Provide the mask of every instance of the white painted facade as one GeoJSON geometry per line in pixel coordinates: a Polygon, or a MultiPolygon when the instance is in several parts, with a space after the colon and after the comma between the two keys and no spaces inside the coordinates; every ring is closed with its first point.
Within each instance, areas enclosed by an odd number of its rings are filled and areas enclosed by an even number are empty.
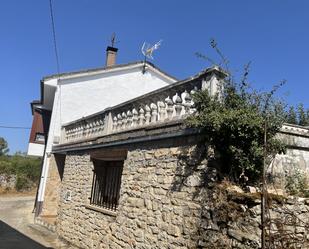
{"type": "Polygon", "coordinates": [[[29,143],[28,145],[28,149],[27,154],[31,156],[35,156],[42,157],[44,153],[44,151],[45,145],[43,144],[33,143],[29,143]]]}
{"type": "Polygon", "coordinates": [[[48,174],[50,156],[53,144],[59,143],[62,125],[83,117],[103,110],[165,86],[176,82],[176,79],[170,77],[148,64],[145,73],[142,73],[143,63],[136,63],[136,64],[105,69],[65,75],[55,78],[46,78],[43,83],[44,85],[44,96],[43,107],[52,111],[48,137],[45,154],[38,196],[38,201],[41,202],[44,200],[46,181],[48,174]]]}

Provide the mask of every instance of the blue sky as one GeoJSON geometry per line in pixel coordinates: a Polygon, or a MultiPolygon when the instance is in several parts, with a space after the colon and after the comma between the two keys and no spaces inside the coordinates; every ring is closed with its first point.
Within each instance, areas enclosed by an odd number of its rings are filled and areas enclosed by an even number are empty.
{"type": "MultiPolygon", "coordinates": [[[[215,38],[224,53],[229,59],[234,70],[239,72],[248,61],[253,61],[250,76],[252,84],[259,89],[268,89],[284,78],[288,81],[281,93],[289,104],[303,103],[309,109],[308,61],[309,57],[309,14],[309,2],[304,0],[275,0],[255,1],[239,0],[211,1],[205,0],[183,1],[148,1],[136,0],[126,1],[114,0],[110,1],[96,0],[53,0],[61,72],[104,66],[105,61],[105,50],[112,32],[116,32],[119,43],[118,63],[125,63],[142,59],[140,49],[144,40],[153,43],[163,38],[162,46],[155,54],[154,63],[165,71],[181,79],[195,74],[209,64],[193,55],[197,51],[215,58],[215,55],[209,46],[209,38],[215,38]]],[[[34,99],[40,99],[39,82],[42,77],[56,72],[56,66],[52,40],[51,26],[48,0],[0,1],[0,66],[1,80],[0,103],[0,125],[31,126],[32,118],[29,103],[34,99]]],[[[9,143],[11,153],[18,150],[26,151],[29,134],[29,130],[16,130],[0,129],[0,133],[9,143]]]]}

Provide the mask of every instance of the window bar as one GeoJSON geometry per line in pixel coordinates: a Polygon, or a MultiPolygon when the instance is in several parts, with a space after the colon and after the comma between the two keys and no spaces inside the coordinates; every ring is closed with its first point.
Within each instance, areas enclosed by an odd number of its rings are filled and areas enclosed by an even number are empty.
{"type": "Polygon", "coordinates": [[[122,171],[122,166],[120,166],[119,168],[118,166],[117,177],[116,187],[115,200],[115,209],[117,209],[118,205],[118,199],[120,188],[121,177],[122,171]]]}
{"type": "Polygon", "coordinates": [[[102,172],[101,172],[100,168],[98,168],[97,173],[96,189],[96,195],[95,199],[96,197],[95,204],[98,205],[99,205],[100,196],[101,182],[101,176],[102,172]]]}
{"type": "Polygon", "coordinates": [[[101,206],[102,206],[104,197],[104,188],[105,182],[104,184],[105,169],[106,168],[102,167],[100,169],[100,181],[99,185],[100,187],[98,192],[99,194],[98,205],[101,206]]]}
{"type": "Polygon", "coordinates": [[[103,167],[105,167],[105,171],[104,178],[105,182],[104,183],[104,196],[103,205],[106,209],[107,208],[108,194],[107,189],[108,191],[108,166],[107,164],[103,167]]]}
{"type": "Polygon", "coordinates": [[[111,193],[112,187],[113,175],[113,171],[114,169],[110,163],[109,164],[109,175],[108,190],[108,201],[107,206],[108,204],[108,209],[111,209],[111,193]]]}
{"type": "Polygon", "coordinates": [[[117,166],[116,165],[113,169],[113,179],[112,184],[111,199],[111,209],[114,210],[114,199],[115,187],[115,183],[117,179],[116,176],[117,178],[117,173],[116,175],[117,170],[117,166]]]}
{"type": "MultiPolygon", "coordinates": [[[[115,175],[114,177],[115,181],[113,183],[113,195],[112,193],[113,202],[112,206],[113,210],[116,210],[116,201],[115,197],[117,190],[118,173],[118,166],[117,164],[115,167],[115,173],[114,171],[115,175]]],[[[116,163],[118,164],[118,162],[116,163]]]]}
{"type": "Polygon", "coordinates": [[[118,198],[117,198],[119,190],[120,190],[119,185],[119,183],[121,179],[121,165],[118,165],[117,170],[117,174],[116,176],[117,178],[115,186],[115,193],[114,197],[115,201],[115,210],[117,209],[118,203],[118,198]]]}
{"type": "Polygon", "coordinates": [[[118,202],[120,197],[120,192],[121,182],[123,169],[123,165],[121,165],[119,175],[118,187],[117,198],[117,204],[118,206],[118,202]]]}
{"type": "Polygon", "coordinates": [[[94,190],[93,197],[93,204],[96,204],[97,188],[97,184],[98,178],[97,173],[98,173],[96,169],[94,173],[95,173],[95,176],[94,187],[93,192],[94,190]]]}
{"type": "Polygon", "coordinates": [[[102,194],[103,198],[102,199],[101,206],[106,207],[107,194],[106,190],[107,178],[107,169],[106,164],[103,169],[104,169],[104,175],[103,173],[102,178],[104,181],[103,186],[104,186],[102,190],[102,194]]]}
{"type": "Polygon", "coordinates": [[[106,163],[103,168],[101,169],[103,169],[102,180],[102,187],[103,185],[102,191],[102,195],[101,206],[106,207],[107,194],[106,191],[106,186],[108,182],[108,178],[107,173],[108,175],[108,170],[106,166],[106,163]]]}
{"type": "Polygon", "coordinates": [[[101,186],[102,182],[102,172],[101,168],[98,168],[98,174],[97,187],[98,185],[97,189],[96,204],[97,205],[99,206],[100,204],[101,194],[102,184],[101,186]]]}
{"type": "Polygon", "coordinates": [[[94,189],[93,192],[94,190],[93,197],[93,204],[96,204],[96,200],[97,190],[97,182],[98,180],[97,171],[96,169],[94,173],[95,175],[94,189]]]}
{"type": "Polygon", "coordinates": [[[93,185],[92,183],[91,195],[90,200],[90,204],[93,204],[93,200],[94,190],[95,177],[96,175],[95,174],[95,170],[93,170],[93,180],[92,181],[93,185]]]}
{"type": "Polygon", "coordinates": [[[118,205],[118,196],[120,189],[121,176],[122,172],[122,165],[119,165],[117,173],[117,180],[115,190],[116,188],[115,199],[115,210],[117,209],[118,205]]]}
{"type": "MultiPolygon", "coordinates": [[[[114,210],[115,210],[115,195],[116,189],[117,175],[118,165],[116,165],[113,170],[114,175],[113,176],[112,188],[111,197],[111,209],[114,210]]],[[[118,162],[115,163],[118,164],[118,162]]]]}
{"type": "Polygon", "coordinates": [[[113,168],[110,164],[112,163],[109,163],[109,175],[108,173],[109,177],[109,180],[107,186],[108,186],[107,191],[107,208],[110,209],[111,203],[111,194],[112,184],[113,172],[113,168]]]}

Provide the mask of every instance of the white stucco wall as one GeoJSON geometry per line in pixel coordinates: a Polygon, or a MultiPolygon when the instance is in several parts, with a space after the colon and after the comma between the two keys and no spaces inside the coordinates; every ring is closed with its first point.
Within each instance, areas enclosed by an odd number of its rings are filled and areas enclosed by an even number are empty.
{"type": "MultiPolygon", "coordinates": [[[[139,96],[167,85],[171,83],[156,75],[152,72],[148,71],[143,75],[138,67],[134,69],[113,73],[106,73],[99,75],[83,77],[61,80],[55,95],[50,131],[54,128],[54,134],[48,138],[55,136],[60,136],[61,125],[91,114],[104,110],[106,108],[111,107],[139,96]]],[[[49,151],[50,146],[48,146],[46,151],[49,151]]]]}
{"type": "Polygon", "coordinates": [[[167,85],[167,82],[159,78],[151,72],[148,71],[144,74],[142,74],[140,69],[137,67],[134,71],[130,70],[123,71],[119,73],[112,73],[74,79],[65,80],[61,80],[61,115],[62,123],[66,123],[90,114],[101,111],[106,108],[116,105],[149,92],[167,85]]]}
{"type": "Polygon", "coordinates": [[[44,149],[45,145],[44,144],[30,143],[28,145],[28,150],[27,154],[31,156],[37,156],[42,157],[44,153],[44,149]]]}
{"type": "Polygon", "coordinates": [[[52,150],[53,142],[56,136],[60,138],[61,130],[61,125],[91,114],[95,113],[142,95],[170,84],[177,80],[169,79],[160,74],[148,69],[143,75],[141,66],[112,72],[105,72],[100,74],[88,75],[80,77],[73,77],[59,80],[56,87],[55,79],[47,80],[44,84],[54,91],[50,96],[45,92],[46,104],[46,108],[51,106],[51,102],[53,102],[51,119],[44,162],[42,172],[38,196],[38,201],[43,201],[49,165],[49,155],[52,150]]]}

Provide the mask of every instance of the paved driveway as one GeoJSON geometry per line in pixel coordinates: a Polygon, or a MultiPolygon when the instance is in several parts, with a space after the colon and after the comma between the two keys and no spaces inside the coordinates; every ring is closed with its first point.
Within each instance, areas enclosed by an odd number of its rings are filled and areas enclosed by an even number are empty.
{"type": "Polygon", "coordinates": [[[0,196],[0,249],[38,249],[55,248],[55,235],[49,232],[45,233],[39,232],[32,228],[33,227],[38,226],[33,224],[33,216],[32,212],[34,201],[34,196],[0,196]]]}

